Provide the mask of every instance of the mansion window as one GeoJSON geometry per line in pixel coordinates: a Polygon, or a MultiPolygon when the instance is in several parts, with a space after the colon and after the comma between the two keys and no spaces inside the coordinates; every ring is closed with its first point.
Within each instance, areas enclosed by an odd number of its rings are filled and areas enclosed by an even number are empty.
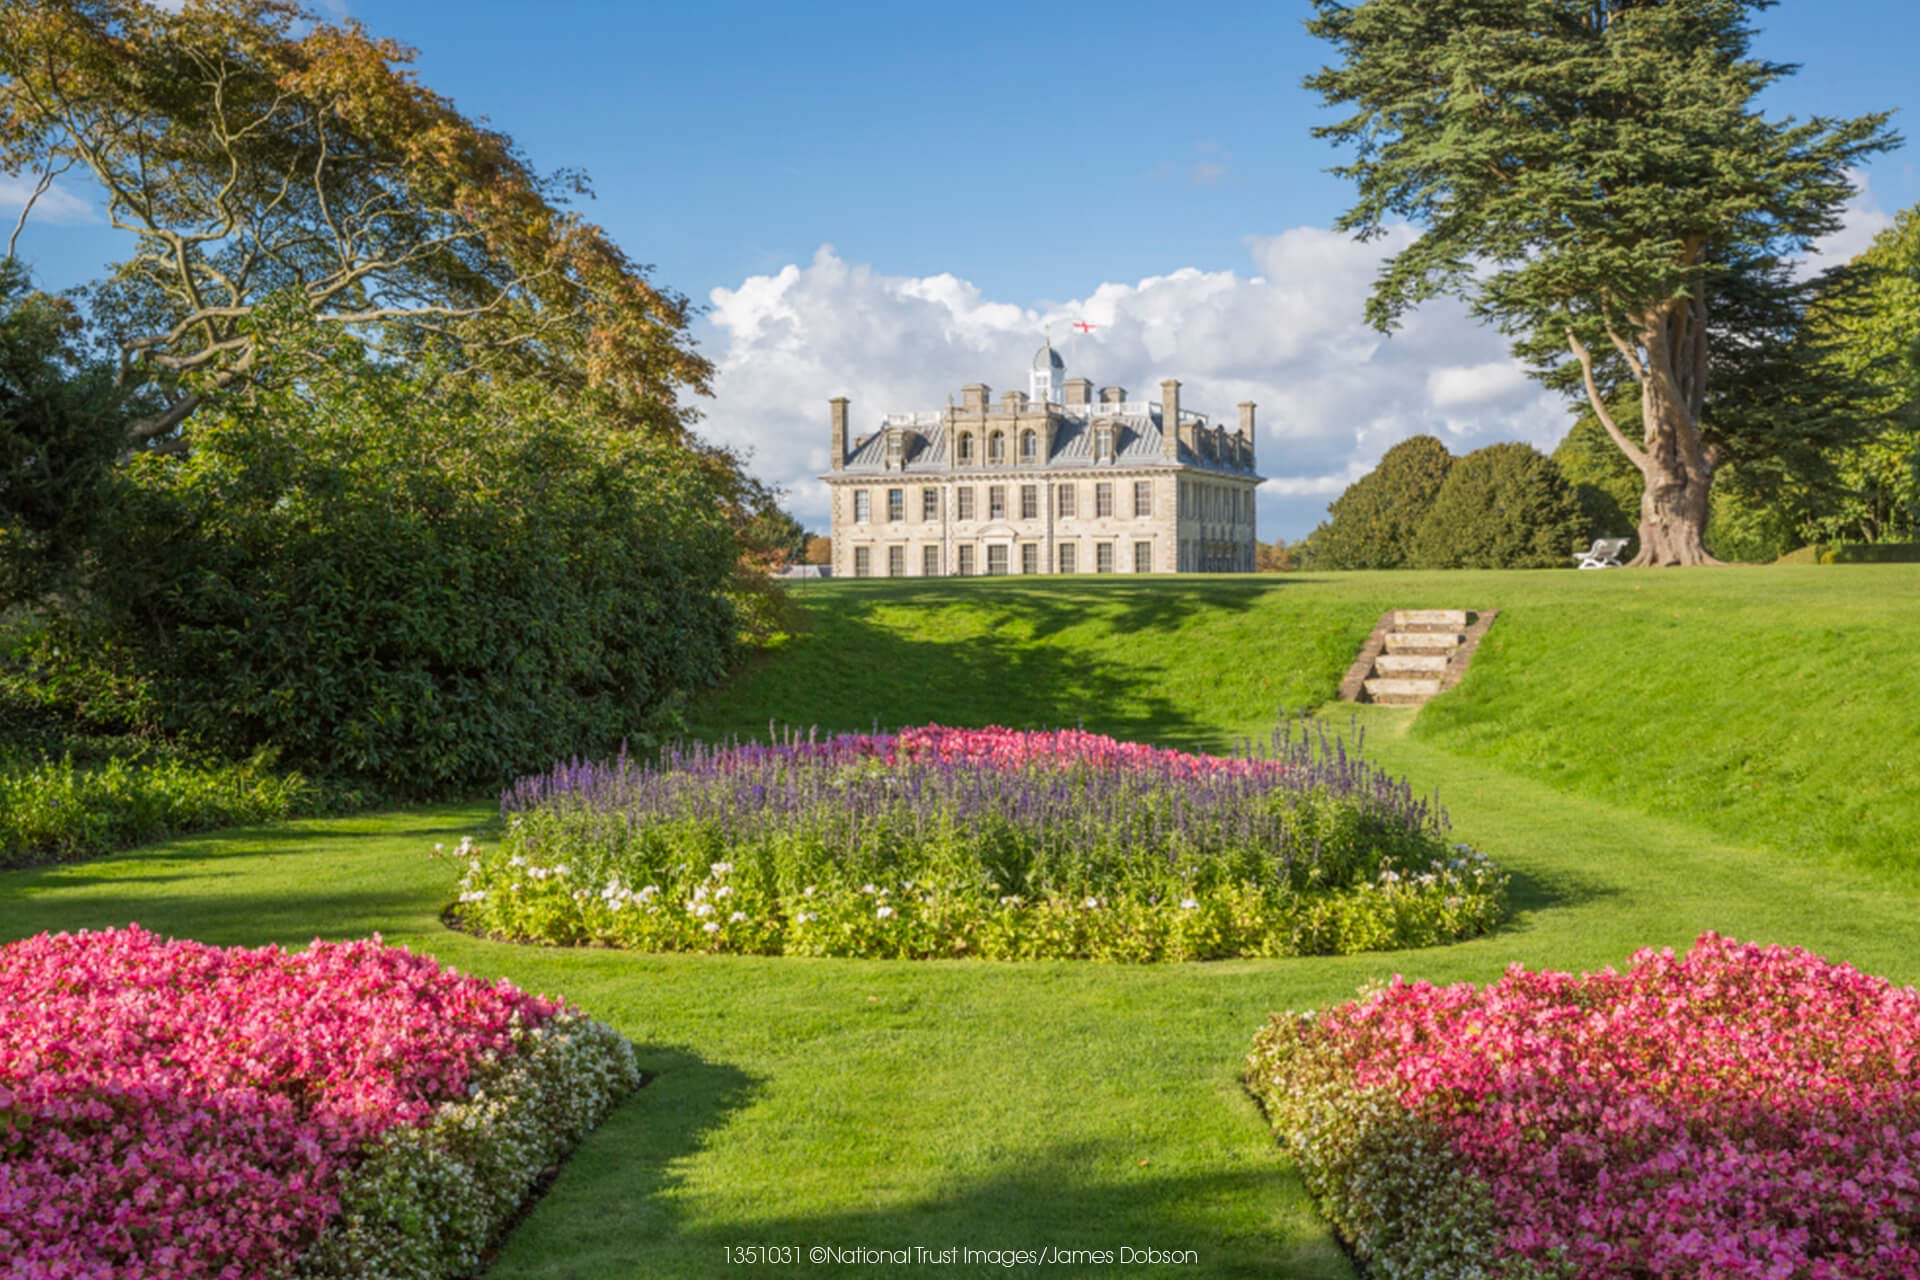
{"type": "Polygon", "coordinates": [[[904,489],[893,488],[887,491],[887,518],[889,522],[898,522],[905,519],[905,508],[904,489]]]}
{"type": "Polygon", "coordinates": [[[1024,463],[1031,463],[1037,459],[1037,434],[1029,429],[1022,434],[1020,444],[1020,460],[1024,463]]]}
{"type": "Polygon", "coordinates": [[[1063,574],[1074,574],[1076,570],[1076,548],[1074,544],[1064,543],[1058,546],[1058,573],[1063,574]]]}
{"type": "Polygon", "coordinates": [[[935,577],[940,576],[940,548],[933,546],[923,547],[922,562],[922,577],[935,577]]]}
{"type": "Polygon", "coordinates": [[[1096,572],[1105,574],[1114,572],[1114,545],[1110,542],[1096,543],[1096,572]]]}
{"type": "Polygon", "coordinates": [[[1113,437],[1112,428],[1102,427],[1095,432],[1094,453],[1095,461],[1111,461],[1113,456],[1113,437]]]}
{"type": "Polygon", "coordinates": [[[957,458],[960,463],[970,463],[973,459],[973,438],[971,433],[963,433],[958,437],[957,458]]]}
{"type": "Polygon", "coordinates": [[[888,563],[887,576],[896,578],[906,576],[906,550],[904,546],[898,545],[888,547],[888,563]]]}
{"type": "Polygon", "coordinates": [[[975,571],[975,560],[974,547],[970,545],[962,545],[957,549],[958,559],[958,575],[963,576],[972,576],[975,571]]]}
{"type": "Polygon", "coordinates": [[[1020,515],[1022,519],[1029,520],[1037,518],[1039,502],[1037,485],[1028,484],[1020,487],[1020,515]]]}
{"type": "Polygon", "coordinates": [[[987,548],[987,575],[992,576],[1005,576],[1008,572],[1008,548],[1004,545],[992,545],[987,548]]]}
{"type": "Polygon", "coordinates": [[[1006,513],[1005,500],[1005,485],[994,485],[988,487],[988,515],[990,519],[1003,519],[1006,513]]]}
{"type": "Polygon", "coordinates": [[[1139,573],[1152,573],[1152,543],[1142,541],[1134,543],[1134,572],[1139,573]]]}
{"type": "Polygon", "coordinates": [[[1026,575],[1038,574],[1039,570],[1039,548],[1037,544],[1027,543],[1021,545],[1021,574],[1026,575]]]}
{"type": "Polygon", "coordinates": [[[958,520],[972,520],[975,516],[975,491],[970,485],[956,489],[957,508],[956,515],[958,520]]]}
{"type": "Polygon", "coordinates": [[[1070,483],[1063,483],[1056,487],[1056,514],[1061,517],[1071,517],[1075,515],[1075,501],[1076,487],[1070,483]]]}
{"type": "Polygon", "coordinates": [[[1095,486],[1095,511],[1096,517],[1111,517],[1113,513],[1113,486],[1111,482],[1097,482],[1095,486]]]}
{"type": "Polygon", "coordinates": [[[1133,517],[1138,518],[1150,517],[1152,513],[1152,482],[1147,480],[1135,481],[1133,487],[1133,517]]]}
{"type": "Polygon", "coordinates": [[[871,553],[868,547],[855,547],[854,552],[854,577],[863,578],[871,576],[871,553]]]}
{"type": "Polygon", "coordinates": [[[938,519],[940,510],[940,494],[938,489],[929,487],[921,489],[922,521],[932,521],[938,519]]]}
{"type": "Polygon", "coordinates": [[[865,490],[854,490],[854,520],[858,523],[863,523],[871,520],[871,494],[865,490]]]}
{"type": "Polygon", "coordinates": [[[1001,463],[1005,461],[1005,438],[1003,433],[997,431],[990,434],[988,441],[988,462],[993,463],[1001,463]]]}

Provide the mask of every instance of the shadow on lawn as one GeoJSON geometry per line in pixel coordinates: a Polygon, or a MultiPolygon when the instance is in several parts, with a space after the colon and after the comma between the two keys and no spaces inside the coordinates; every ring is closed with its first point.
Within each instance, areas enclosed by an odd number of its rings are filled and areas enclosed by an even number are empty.
{"type": "Polygon", "coordinates": [[[778,706],[782,725],[831,732],[888,729],[931,721],[974,727],[994,722],[1021,729],[1081,727],[1126,739],[1197,749],[1219,748],[1219,725],[1199,721],[1144,677],[1139,663],[1107,661],[1100,652],[1050,641],[1062,631],[1098,621],[1110,635],[1149,637],[1140,643],[1163,647],[1197,611],[1245,613],[1295,580],[1132,581],[1122,578],[1024,583],[1014,577],[905,584],[865,581],[840,587],[781,663],[751,666],[711,703],[695,729],[699,737],[760,739],[768,729],[762,710],[778,706]],[[885,615],[906,605],[935,619],[907,634],[885,615]],[[952,606],[965,606],[965,629],[943,636],[937,615],[952,606]]]}
{"type": "MultiPolygon", "coordinates": [[[[736,1069],[676,1052],[659,1079],[628,1103],[574,1156],[521,1239],[511,1240],[491,1277],[601,1278],[726,1276],[740,1270],[726,1261],[729,1247],[798,1246],[798,1267],[813,1276],[869,1276],[917,1272],[933,1265],[942,1274],[977,1276],[1088,1274],[1113,1267],[1059,1262],[1047,1267],[981,1260],[903,1265],[887,1260],[808,1262],[809,1249],[836,1249],[1113,1250],[1132,1249],[1193,1250],[1194,1257],[1168,1269],[1208,1277],[1349,1277],[1353,1272],[1343,1252],[1314,1224],[1273,1219],[1275,1207],[1307,1208],[1298,1175],[1278,1157],[1223,1172],[1173,1173],[1142,1164],[1135,1151],[1063,1147],[1035,1154],[1009,1153],[1007,1171],[907,1202],[812,1216],[765,1217],[755,1214],[748,1194],[737,1216],[688,1222],[677,1197],[676,1159],[694,1153],[730,1109],[743,1104],[755,1084],[736,1069]],[[1267,1229],[1253,1235],[1221,1231],[1222,1224],[1243,1220],[1250,1199],[1266,1210],[1267,1229]]],[[[881,1198],[888,1180],[884,1162],[867,1173],[881,1198]]],[[[727,1141],[752,1140],[736,1132],[727,1141]]]]}

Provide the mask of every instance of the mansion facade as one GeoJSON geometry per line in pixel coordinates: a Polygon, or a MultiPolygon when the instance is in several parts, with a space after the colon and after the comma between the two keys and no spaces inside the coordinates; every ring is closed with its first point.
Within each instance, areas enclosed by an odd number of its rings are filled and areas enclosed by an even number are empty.
{"type": "Polygon", "coordinates": [[[1254,570],[1255,514],[1254,404],[1241,403],[1237,428],[1231,432],[1180,406],[1180,382],[1163,380],[1158,402],[1129,400],[1123,387],[1094,388],[1090,380],[1065,377],[1065,363],[1049,342],[1034,356],[1028,392],[1006,391],[997,405],[983,383],[966,386],[959,405],[929,413],[887,414],[871,434],[851,436],[849,400],[830,400],[831,534],[834,577],[917,577],[1016,574],[1244,572],[1254,570]]]}

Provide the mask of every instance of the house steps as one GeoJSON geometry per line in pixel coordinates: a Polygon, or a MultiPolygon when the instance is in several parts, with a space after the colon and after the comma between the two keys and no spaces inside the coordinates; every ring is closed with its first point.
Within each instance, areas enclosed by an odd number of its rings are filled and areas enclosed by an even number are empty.
{"type": "Polygon", "coordinates": [[[1391,610],[1381,618],[1341,684],[1340,700],[1391,705],[1419,706],[1458,683],[1497,611],[1444,610],[1391,610]]]}

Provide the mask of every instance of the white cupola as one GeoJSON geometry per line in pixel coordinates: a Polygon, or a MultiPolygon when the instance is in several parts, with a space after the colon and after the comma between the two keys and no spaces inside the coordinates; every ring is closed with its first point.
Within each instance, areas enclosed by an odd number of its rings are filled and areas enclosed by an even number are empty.
{"type": "Polygon", "coordinates": [[[1030,395],[1032,400],[1041,404],[1064,402],[1065,365],[1063,358],[1051,347],[1050,336],[1033,359],[1030,376],[1030,395]]]}

